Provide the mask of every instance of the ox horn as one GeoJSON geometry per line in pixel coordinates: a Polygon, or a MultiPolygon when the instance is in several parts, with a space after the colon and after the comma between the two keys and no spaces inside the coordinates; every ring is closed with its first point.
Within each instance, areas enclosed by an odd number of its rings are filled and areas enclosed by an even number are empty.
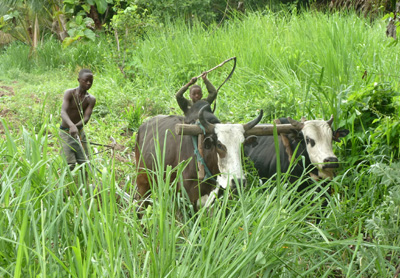
{"type": "Polygon", "coordinates": [[[333,114],[332,114],[330,119],[327,121],[326,122],[330,125],[328,126],[332,126],[332,124],[334,119],[333,114]]]}
{"type": "Polygon", "coordinates": [[[204,112],[207,107],[207,106],[208,105],[204,106],[199,110],[199,120],[201,124],[204,128],[206,131],[206,133],[214,133],[215,125],[210,123],[206,120],[204,116],[204,112]]]}
{"type": "Polygon", "coordinates": [[[304,122],[300,122],[293,119],[289,117],[287,118],[291,125],[295,127],[297,129],[302,129],[304,126],[304,122]]]}
{"type": "Polygon", "coordinates": [[[263,116],[263,110],[261,109],[259,114],[256,119],[254,119],[251,121],[245,124],[243,124],[243,127],[245,131],[247,131],[251,129],[260,122],[263,116]]]}

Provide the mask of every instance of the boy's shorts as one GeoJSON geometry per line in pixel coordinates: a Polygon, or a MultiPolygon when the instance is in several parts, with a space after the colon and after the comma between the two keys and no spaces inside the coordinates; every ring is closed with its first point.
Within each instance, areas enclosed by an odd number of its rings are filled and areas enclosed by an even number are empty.
{"type": "Polygon", "coordinates": [[[86,157],[90,156],[89,155],[86,140],[86,136],[83,129],[78,130],[78,135],[80,138],[83,148],[83,150],[78,140],[73,138],[69,133],[69,130],[62,128],[59,133],[62,143],[63,151],[65,155],[68,164],[77,164],[75,163],[81,164],[87,161],[86,157]]]}

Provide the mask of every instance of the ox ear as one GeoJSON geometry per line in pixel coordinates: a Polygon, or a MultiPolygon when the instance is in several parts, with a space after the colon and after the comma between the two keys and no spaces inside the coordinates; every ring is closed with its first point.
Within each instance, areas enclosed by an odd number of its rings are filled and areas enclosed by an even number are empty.
{"type": "Polygon", "coordinates": [[[293,118],[288,117],[287,118],[291,125],[292,124],[296,129],[301,130],[304,126],[304,122],[300,122],[292,119],[293,118]]]}
{"type": "Polygon", "coordinates": [[[335,131],[333,131],[333,140],[337,142],[340,142],[340,139],[338,138],[344,137],[349,134],[349,130],[347,129],[338,129],[335,131]]]}
{"type": "Polygon", "coordinates": [[[248,145],[252,147],[254,147],[258,145],[258,140],[257,136],[252,135],[247,137],[246,138],[244,142],[244,145],[248,145]]]}
{"type": "Polygon", "coordinates": [[[300,141],[304,139],[303,132],[295,129],[291,129],[290,132],[291,133],[286,134],[286,135],[291,142],[293,142],[300,141]]]}
{"type": "Polygon", "coordinates": [[[211,137],[206,137],[203,142],[205,150],[206,149],[211,149],[214,144],[214,139],[211,137]]]}

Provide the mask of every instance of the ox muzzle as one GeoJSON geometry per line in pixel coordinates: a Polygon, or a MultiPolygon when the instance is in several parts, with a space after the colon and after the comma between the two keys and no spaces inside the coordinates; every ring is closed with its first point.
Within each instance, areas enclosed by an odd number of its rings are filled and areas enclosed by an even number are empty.
{"type": "Polygon", "coordinates": [[[339,165],[338,158],[336,157],[328,157],[323,160],[324,164],[322,165],[322,169],[334,169],[339,167],[339,165]]]}
{"type": "Polygon", "coordinates": [[[230,188],[233,194],[237,193],[239,187],[242,188],[243,188],[247,185],[247,181],[246,178],[243,178],[239,179],[231,179],[231,184],[230,188]]]}

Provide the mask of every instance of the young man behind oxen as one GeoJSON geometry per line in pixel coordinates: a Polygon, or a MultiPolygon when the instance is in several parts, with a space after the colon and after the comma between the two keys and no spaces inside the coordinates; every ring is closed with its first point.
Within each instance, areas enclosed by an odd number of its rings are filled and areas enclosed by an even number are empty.
{"type": "Polygon", "coordinates": [[[87,92],[91,87],[93,83],[93,73],[88,69],[82,69],[79,73],[78,77],[79,87],[72,89],[65,90],[61,112],[62,122],[60,128],[60,135],[62,142],[63,150],[67,160],[67,163],[72,171],[77,163],[80,164],[84,163],[89,155],[86,142],[86,136],[83,128],[88,123],[94,108],[96,101],[95,97],[87,92]]]}
{"type": "MultiPolygon", "coordinates": [[[[185,118],[185,123],[194,123],[198,118],[198,112],[203,106],[210,105],[213,103],[217,96],[217,90],[207,78],[207,73],[205,72],[201,76],[205,84],[209,94],[206,100],[202,99],[203,96],[201,87],[198,85],[193,85],[197,82],[197,77],[194,77],[176,93],[176,99],[180,108],[184,112],[185,118]],[[190,86],[189,94],[190,100],[183,96],[190,86]]],[[[210,108],[206,110],[206,118],[208,118],[207,114],[208,115],[213,113],[210,108]]],[[[211,117],[209,120],[213,123],[212,119],[215,117],[211,117]]]]}

